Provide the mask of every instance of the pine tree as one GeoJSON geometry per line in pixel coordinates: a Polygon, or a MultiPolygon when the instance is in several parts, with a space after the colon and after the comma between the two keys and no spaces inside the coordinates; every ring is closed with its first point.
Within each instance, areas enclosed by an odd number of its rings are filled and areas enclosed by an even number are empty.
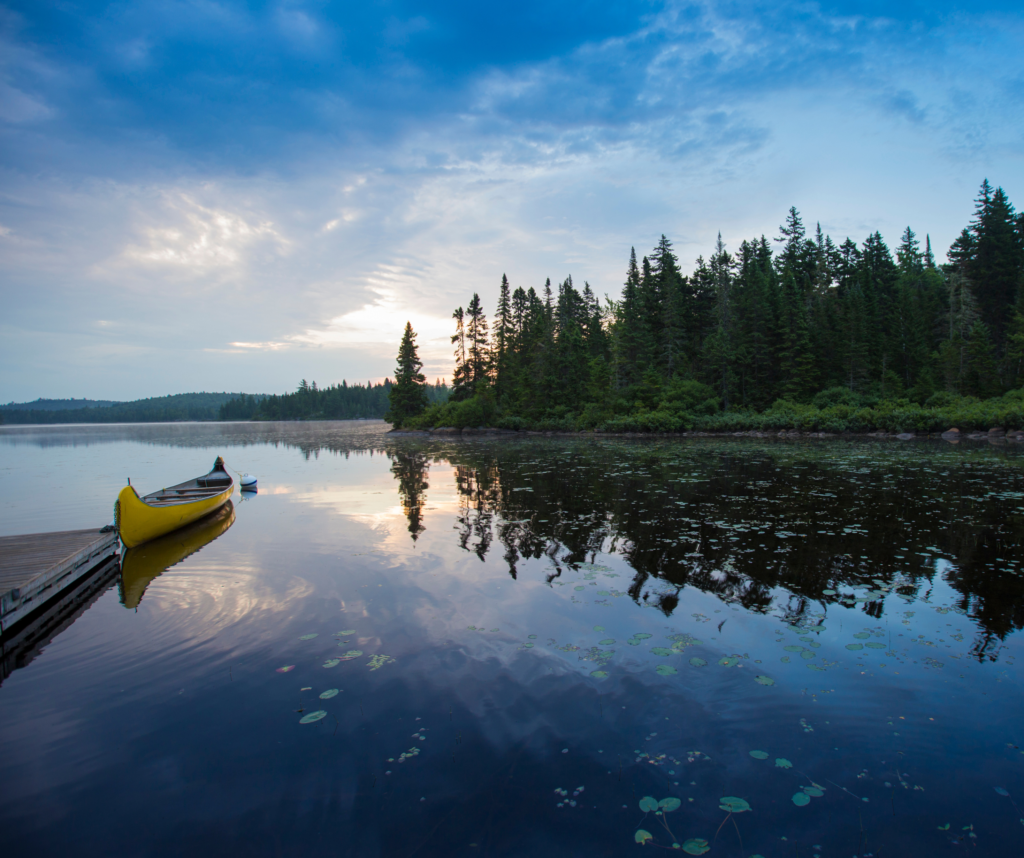
{"type": "Polygon", "coordinates": [[[645,289],[649,337],[654,346],[654,361],[663,377],[666,381],[681,369],[685,360],[686,312],[683,290],[683,280],[670,240],[663,234],[651,255],[649,282],[645,289]]]}
{"type": "Polygon", "coordinates": [[[976,217],[971,227],[974,238],[973,251],[967,272],[982,316],[997,345],[1002,343],[1011,308],[1015,303],[1022,272],[1022,246],[1016,227],[1016,214],[1001,186],[993,191],[985,180],[977,202],[976,217]]]}
{"type": "Polygon", "coordinates": [[[418,349],[415,341],[416,337],[410,322],[407,322],[399,348],[395,373],[395,380],[389,391],[389,409],[384,419],[398,428],[423,411],[427,405],[426,380],[421,371],[422,363],[418,356],[418,349]]]}
{"type": "Polygon", "coordinates": [[[618,315],[613,327],[615,379],[617,388],[630,388],[638,383],[642,374],[641,364],[644,358],[644,338],[640,288],[641,277],[636,257],[635,248],[631,248],[630,258],[618,315]]]}
{"type": "Polygon", "coordinates": [[[467,355],[465,329],[465,313],[462,307],[458,307],[453,313],[452,317],[456,323],[456,333],[451,336],[451,342],[455,347],[455,365],[452,378],[451,400],[456,402],[468,399],[472,394],[471,373],[467,355]]]}
{"type": "Polygon", "coordinates": [[[479,296],[475,292],[465,312],[466,325],[468,381],[474,393],[481,393],[488,386],[491,367],[488,326],[479,296]]]}
{"type": "Polygon", "coordinates": [[[495,322],[494,353],[492,359],[494,370],[495,393],[499,403],[504,402],[507,397],[510,381],[514,332],[510,288],[507,276],[503,274],[500,288],[498,305],[495,322]]]}

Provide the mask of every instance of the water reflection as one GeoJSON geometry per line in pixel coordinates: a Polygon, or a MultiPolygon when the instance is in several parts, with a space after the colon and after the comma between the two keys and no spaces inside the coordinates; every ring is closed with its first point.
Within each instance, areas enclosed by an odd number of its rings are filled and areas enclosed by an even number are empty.
{"type": "Polygon", "coordinates": [[[225,533],[235,521],[235,510],[231,500],[213,513],[185,527],[159,538],[127,550],[122,556],[119,584],[120,603],[130,609],[136,609],[151,581],[173,566],[179,563],[225,533]]]}
{"type": "MultiPolygon", "coordinates": [[[[441,455],[453,466],[459,501],[456,517],[458,546],[484,560],[496,538],[513,579],[521,558],[548,558],[548,583],[606,550],[625,557],[633,574],[626,591],[634,603],[654,605],[666,616],[674,614],[684,587],[694,587],[754,612],[776,611],[791,622],[806,620],[833,604],[858,605],[866,617],[881,618],[887,602],[900,604],[921,598],[941,573],[960,596],[950,608],[974,618],[983,630],[973,649],[977,657],[995,658],[994,640],[1024,626],[1024,581],[1021,576],[1024,485],[1016,459],[968,460],[938,442],[917,448],[913,455],[862,442],[807,445],[705,442],[678,443],[505,442],[446,444],[441,455]]],[[[431,448],[410,438],[385,445],[414,540],[421,532],[431,448]]]]}
{"type": "Polygon", "coordinates": [[[19,787],[0,807],[12,854],[220,855],[471,856],[623,856],[643,829],[670,850],[673,842],[641,800],[676,798],[669,824],[679,844],[706,839],[715,855],[936,855],[967,845],[976,856],[1016,854],[1020,833],[1022,683],[1014,664],[1020,640],[1020,453],[988,446],[733,439],[654,441],[585,438],[419,439],[386,436],[381,425],[241,424],[148,429],[84,448],[0,443],[9,500],[40,494],[39,515],[55,515],[46,480],[61,480],[59,497],[76,500],[94,490],[100,512],[109,514],[107,476],[120,487],[127,462],[151,483],[206,462],[209,447],[261,478],[258,502],[237,504],[230,530],[195,553],[180,544],[125,575],[119,594],[109,591],[0,690],[0,780],[19,787]],[[752,810],[726,822],[726,797],[743,799],[752,810]],[[110,805],[119,807],[119,826],[107,825],[110,805]]]}

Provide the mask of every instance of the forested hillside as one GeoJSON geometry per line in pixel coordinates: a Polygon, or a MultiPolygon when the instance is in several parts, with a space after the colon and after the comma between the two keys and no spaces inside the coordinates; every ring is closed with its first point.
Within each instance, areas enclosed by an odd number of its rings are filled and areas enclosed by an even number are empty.
{"type": "MultiPolygon", "coordinates": [[[[388,395],[393,383],[388,378],[384,382],[348,385],[346,381],[320,389],[315,382],[310,383],[303,379],[295,392],[262,397],[258,400],[244,396],[224,404],[220,410],[220,420],[293,420],[382,418],[388,407],[388,395]]],[[[448,387],[439,379],[434,385],[425,385],[429,402],[445,402],[448,398],[448,387]]]]}
{"type": "Polygon", "coordinates": [[[122,404],[118,401],[80,399],[40,399],[29,402],[18,403],[12,402],[0,406],[0,412],[18,410],[42,411],[75,410],[87,408],[99,408],[122,404]]]}
{"type": "Polygon", "coordinates": [[[226,402],[247,394],[231,393],[203,393],[182,394],[116,403],[101,407],[46,409],[4,409],[0,414],[1,421],[10,424],[118,423],[123,422],[163,422],[209,420],[218,420],[220,408],[226,402]]]}
{"type": "Polygon", "coordinates": [[[692,275],[683,275],[670,241],[664,235],[648,257],[630,256],[621,297],[601,305],[588,284],[578,291],[570,277],[553,289],[549,280],[540,293],[502,283],[497,311],[490,330],[478,296],[455,312],[455,363],[451,404],[426,410],[415,425],[475,425],[489,422],[509,426],[667,430],[691,427],[736,428],[798,424],[808,428],[936,427],[960,414],[967,423],[1019,417],[1024,370],[1024,223],[1002,190],[984,182],[976,202],[974,216],[938,265],[930,245],[907,226],[893,252],[877,231],[858,245],[848,237],[838,244],[818,227],[809,233],[796,209],[790,209],[777,237],[746,240],[733,253],[719,239],[707,258],[697,258],[692,275]]]}

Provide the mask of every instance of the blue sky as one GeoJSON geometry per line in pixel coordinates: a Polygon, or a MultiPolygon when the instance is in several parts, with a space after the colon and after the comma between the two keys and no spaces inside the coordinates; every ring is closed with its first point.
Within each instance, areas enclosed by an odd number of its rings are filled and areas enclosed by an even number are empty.
{"type": "Polygon", "coordinates": [[[1012,3],[835,3],[353,2],[32,2],[0,5],[0,400],[80,396],[120,399],[194,390],[282,391],[306,377],[322,384],[389,375],[404,321],[413,320],[430,376],[449,375],[450,312],[477,290],[492,309],[502,273],[524,288],[571,276],[617,297],[631,245],[646,253],[665,232],[688,270],[721,231],[728,246],[776,230],[790,204],[838,240],[879,230],[893,246],[905,225],[930,236],[940,257],[970,217],[977,188],[985,176],[1024,206],[1024,13],[1012,3]]]}

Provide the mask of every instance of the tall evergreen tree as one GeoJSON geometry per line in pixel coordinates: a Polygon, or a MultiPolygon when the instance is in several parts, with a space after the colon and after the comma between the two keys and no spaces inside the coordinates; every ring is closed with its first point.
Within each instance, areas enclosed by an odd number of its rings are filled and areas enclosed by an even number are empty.
{"type": "Polygon", "coordinates": [[[465,313],[462,307],[458,307],[453,313],[452,317],[456,323],[456,333],[450,336],[451,342],[455,347],[454,351],[455,363],[452,379],[451,399],[456,402],[468,399],[473,394],[471,369],[468,358],[467,351],[465,324],[465,313]]]}
{"type": "Polygon", "coordinates": [[[467,369],[468,381],[474,393],[481,393],[488,386],[491,367],[488,326],[479,296],[475,292],[466,310],[467,369]]]}
{"type": "Polygon", "coordinates": [[[410,322],[407,322],[399,348],[394,382],[389,393],[389,409],[384,419],[399,428],[426,408],[428,402],[425,377],[422,373],[422,363],[419,358],[416,337],[410,322]]]}
{"type": "Polygon", "coordinates": [[[514,330],[510,288],[507,276],[503,274],[499,294],[499,301],[495,320],[493,365],[496,396],[499,402],[504,402],[507,396],[510,383],[514,330]]]}
{"type": "Polygon", "coordinates": [[[643,309],[641,305],[640,282],[641,276],[636,257],[635,248],[631,248],[630,258],[617,319],[613,327],[615,368],[614,377],[619,388],[628,388],[638,384],[642,372],[641,366],[646,357],[645,348],[643,309]]]}

